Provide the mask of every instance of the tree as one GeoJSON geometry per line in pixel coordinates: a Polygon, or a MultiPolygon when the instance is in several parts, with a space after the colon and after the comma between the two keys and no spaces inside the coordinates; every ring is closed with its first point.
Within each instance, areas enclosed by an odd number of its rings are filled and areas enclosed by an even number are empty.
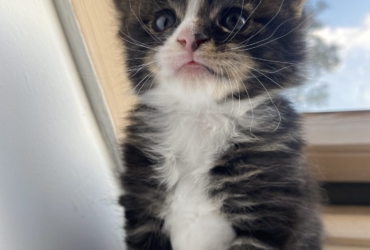
{"type": "Polygon", "coordinates": [[[292,94],[293,97],[301,108],[317,107],[322,106],[325,104],[328,98],[328,83],[318,80],[323,73],[329,72],[333,72],[341,62],[339,55],[339,46],[335,44],[328,44],[321,38],[315,35],[314,32],[324,27],[317,17],[330,6],[324,1],[318,1],[311,11],[312,13],[312,23],[309,29],[309,53],[310,57],[308,70],[309,72],[309,80],[307,84],[294,90],[292,94]]]}

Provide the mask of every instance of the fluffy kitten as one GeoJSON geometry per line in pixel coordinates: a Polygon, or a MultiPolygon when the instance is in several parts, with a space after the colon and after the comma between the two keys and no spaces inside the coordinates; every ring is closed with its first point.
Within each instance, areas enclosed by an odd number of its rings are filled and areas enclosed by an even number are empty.
{"type": "Polygon", "coordinates": [[[126,171],[122,174],[121,179],[125,193],[120,199],[120,204],[125,207],[127,243],[129,250],[311,250],[321,249],[321,228],[316,184],[311,177],[302,153],[303,142],[301,138],[299,116],[280,93],[282,89],[300,84],[302,80],[302,64],[305,59],[305,40],[304,25],[306,18],[303,12],[304,0],[115,0],[117,8],[121,14],[120,36],[125,46],[129,76],[139,101],[130,116],[130,125],[126,130],[126,138],[122,146],[126,171]]]}

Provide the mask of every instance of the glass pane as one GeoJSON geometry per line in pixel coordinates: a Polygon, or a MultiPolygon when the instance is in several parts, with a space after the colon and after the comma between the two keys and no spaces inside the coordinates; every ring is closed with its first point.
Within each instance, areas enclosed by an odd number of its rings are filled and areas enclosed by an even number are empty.
{"type": "Polygon", "coordinates": [[[293,91],[293,97],[298,100],[298,108],[304,112],[329,111],[370,110],[370,1],[364,0],[308,0],[307,4],[309,11],[313,16],[313,25],[309,28],[310,36],[311,58],[309,78],[307,85],[298,89],[293,91]]]}

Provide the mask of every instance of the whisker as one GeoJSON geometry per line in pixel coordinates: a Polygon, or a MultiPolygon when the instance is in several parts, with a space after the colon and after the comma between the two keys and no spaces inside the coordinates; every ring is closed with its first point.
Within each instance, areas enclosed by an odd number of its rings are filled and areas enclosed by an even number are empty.
{"type": "Polygon", "coordinates": [[[146,59],[146,57],[139,57],[135,58],[125,59],[126,61],[130,61],[141,60],[146,59]]]}
{"type": "Polygon", "coordinates": [[[255,116],[254,112],[254,108],[253,106],[252,99],[250,97],[249,93],[245,85],[243,84],[242,84],[244,88],[248,98],[252,114],[252,119],[250,125],[250,132],[253,137],[257,139],[259,138],[253,134],[255,133],[252,132],[252,130],[255,116]]]}
{"type": "MultiPolygon", "coordinates": [[[[150,32],[150,34],[152,34],[157,40],[157,42],[158,40],[160,44],[163,44],[163,42],[159,37],[154,34],[150,32]]],[[[139,7],[139,15],[141,22],[142,24],[143,22],[141,18],[141,6],[142,2],[140,2],[139,7]]]]}
{"type": "Polygon", "coordinates": [[[119,29],[119,37],[127,42],[132,44],[135,45],[146,48],[157,51],[159,51],[155,49],[148,46],[157,43],[152,43],[146,44],[139,41],[133,38],[130,33],[128,29],[127,24],[126,25],[126,29],[128,33],[127,35],[122,29],[119,29]],[[127,40],[121,36],[121,34],[130,39],[132,41],[127,40]]]}
{"type": "Polygon", "coordinates": [[[130,72],[139,71],[144,68],[147,67],[152,64],[156,62],[154,61],[151,62],[143,64],[137,65],[130,67],[127,68],[127,72],[130,72]]]}
{"type": "MultiPolygon", "coordinates": [[[[158,78],[157,77],[155,74],[152,80],[151,84],[148,90],[149,91],[152,89],[154,81],[158,78]]],[[[159,68],[155,69],[158,70],[158,69],[159,68]]]]}
{"type": "MultiPolygon", "coordinates": [[[[262,2],[262,0],[260,0],[257,6],[256,7],[251,13],[247,19],[246,22],[251,18],[254,13],[258,8],[262,2]]],[[[240,31],[242,28],[242,26],[229,40],[229,41],[233,39],[240,31]]],[[[243,1],[243,7],[244,5],[244,0],[243,1]]]]}
{"type": "Polygon", "coordinates": [[[127,50],[133,51],[137,52],[141,54],[145,54],[147,52],[140,50],[131,48],[126,46],[124,49],[127,50]]]}
{"type": "Polygon", "coordinates": [[[137,94],[138,95],[140,95],[140,93],[145,84],[147,83],[150,78],[155,73],[151,73],[149,74],[140,81],[138,85],[134,88],[134,92],[136,88],[141,84],[142,85],[141,86],[137,94]],[[145,81],[145,82],[142,81],[146,80],[145,81]],[[140,83],[144,83],[142,84],[140,83]]]}
{"type": "MultiPolygon", "coordinates": [[[[138,41],[134,39],[133,39],[129,31],[128,26],[126,23],[126,28],[129,38],[134,41],[138,41]]],[[[153,42],[148,43],[148,45],[157,45],[157,44],[155,41],[153,42]]]]}
{"type": "Polygon", "coordinates": [[[282,89],[286,89],[283,87],[278,83],[274,80],[269,77],[265,74],[264,74],[258,70],[252,67],[245,65],[247,67],[259,73],[267,78],[278,86],[282,89]]]}
{"type": "MultiPolygon", "coordinates": [[[[231,83],[231,79],[229,73],[230,72],[226,72],[229,79],[229,83],[228,81],[229,84],[232,96],[233,98],[234,96],[234,94],[231,83]]],[[[231,99],[232,106],[228,119],[229,121],[231,116],[234,111],[234,98],[231,99]]]]}
{"type": "Polygon", "coordinates": [[[159,50],[152,48],[147,45],[142,44],[137,42],[132,42],[126,39],[120,35],[120,34],[124,34],[121,32],[120,31],[119,37],[125,41],[126,42],[132,44],[136,46],[145,48],[150,50],[157,51],[159,50]]]}
{"type": "Polygon", "coordinates": [[[297,63],[293,63],[289,62],[281,61],[272,60],[260,58],[246,55],[238,55],[238,56],[250,58],[256,60],[262,61],[275,63],[288,64],[293,65],[297,65],[297,63]]]}
{"type": "Polygon", "coordinates": [[[249,38],[249,40],[256,36],[258,34],[268,26],[278,15],[281,11],[283,5],[285,1],[286,0],[283,0],[276,14],[271,18],[269,22],[256,33],[249,38]]]}
{"type": "Polygon", "coordinates": [[[249,44],[248,45],[249,40],[253,37],[251,37],[247,40],[248,41],[243,43],[239,43],[243,45],[238,47],[232,48],[232,50],[236,50],[242,48],[247,48],[248,46],[252,46],[263,42],[267,40],[268,40],[273,37],[276,32],[277,32],[279,28],[289,21],[294,19],[295,18],[291,18],[289,19],[288,19],[283,22],[279,25],[277,27],[272,33],[270,36],[266,38],[256,42],[249,44]]]}
{"type": "Polygon", "coordinates": [[[239,51],[248,51],[259,47],[264,46],[270,43],[278,40],[287,36],[293,32],[297,29],[312,17],[313,14],[312,14],[306,18],[294,28],[292,30],[285,34],[272,40],[266,42],[266,43],[255,46],[251,48],[247,47],[245,47],[247,48],[239,51]]]}
{"type": "Polygon", "coordinates": [[[270,94],[264,84],[251,72],[248,72],[253,76],[254,76],[256,80],[260,83],[268,95],[270,99],[271,102],[275,108],[278,113],[279,117],[279,122],[277,126],[274,131],[275,132],[279,128],[282,121],[282,117],[280,112],[273,100],[270,94]]]}
{"type": "Polygon", "coordinates": [[[136,66],[129,68],[126,69],[126,71],[130,73],[131,72],[136,72],[132,75],[130,76],[134,76],[136,75],[142,70],[145,68],[146,68],[152,64],[156,62],[157,61],[153,61],[145,64],[144,64],[136,66]]]}
{"type": "MultiPolygon", "coordinates": [[[[150,32],[150,31],[145,25],[142,21],[140,17],[140,20],[134,11],[132,7],[131,0],[129,0],[129,3],[131,11],[137,20],[148,34],[155,40],[160,44],[162,44],[162,41],[155,36],[155,35],[150,32]]],[[[139,9],[140,9],[141,3],[140,1],[139,9]]]]}
{"type": "MultiPolygon", "coordinates": [[[[229,61],[225,62],[229,64],[227,65],[230,65],[230,68],[232,72],[230,72],[234,75],[232,76],[235,76],[233,72],[235,72],[237,71],[233,69],[236,67],[232,64],[233,63],[229,61]]],[[[239,110],[238,110],[240,113],[241,106],[240,91],[239,84],[238,86],[238,90],[239,106],[239,110]]],[[[237,116],[235,116],[233,121],[234,123],[237,118],[237,116]]]]}
{"type": "MultiPolygon", "coordinates": [[[[248,99],[252,114],[252,117],[250,125],[250,134],[256,139],[258,139],[257,136],[255,136],[252,130],[255,117],[253,104],[248,91],[245,85],[246,84],[242,84],[243,87],[247,95],[248,99]]],[[[240,74],[241,73],[235,70],[234,71],[237,75],[239,78],[242,83],[243,81],[243,80],[240,74]]],[[[246,78],[245,74],[244,76],[243,74],[244,78],[246,78]]]]}
{"type": "MultiPolygon", "coordinates": [[[[232,30],[226,38],[227,39],[225,39],[221,42],[224,43],[231,40],[232,39],[229,39],[231,35],[232,35],[235,30],[235,27],[237,26],[234,26],[233,30],[232,30]]],[[[242,7],[240,13],[237,24],[239,22],[241,17],[242,17],[243,11],[242,7]]],[[[240,31],[242,27],[240,27],[237,32],[234,33],[238,33],[240,31]]],[[[244,5],[245,0],[243,0],[242,5],[243,7],[244,5]]],[[[249,19],[249,18],[251,15],[247,18],[249,19]]]]}

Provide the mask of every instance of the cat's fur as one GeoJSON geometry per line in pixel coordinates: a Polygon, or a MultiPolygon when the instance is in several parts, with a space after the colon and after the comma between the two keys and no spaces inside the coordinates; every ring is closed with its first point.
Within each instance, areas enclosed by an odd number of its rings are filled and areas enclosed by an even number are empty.
{"type": "Polygon", "coordinates": [[[301,138],[299,116],[280,94],[282,88],[298,85],[302,82],[302,64],[305,59],[305,48],[303,0],[115,0],[117,8],[121,12],[119,34],[125,46],[129,76],[139,101],[130,116],[130,124],[126,130],[126,137],[122,147],[126,170],[121,177],[124,194],[120,199],[120,204],[125,207],[127,243],[129,250],[265,250],[269,249],[290,250],[321,250],[321,227],[316,183],[312,179],[302,153],[304,143],[301,138]],[[194,57],[207,67],[204,71],[178,70],[189,55],[179,40],[182,32],[207,37],[194,52],[194,57]],[[220,23],[223,13],[231,7],[243,8],[248,18],[245,27],[239,30],[226,30],[220,23]],[[177,14],[176,26],[163,32],[156,31],[153,27],[156,18],[164,10],[170,10],[177,14]]]}

